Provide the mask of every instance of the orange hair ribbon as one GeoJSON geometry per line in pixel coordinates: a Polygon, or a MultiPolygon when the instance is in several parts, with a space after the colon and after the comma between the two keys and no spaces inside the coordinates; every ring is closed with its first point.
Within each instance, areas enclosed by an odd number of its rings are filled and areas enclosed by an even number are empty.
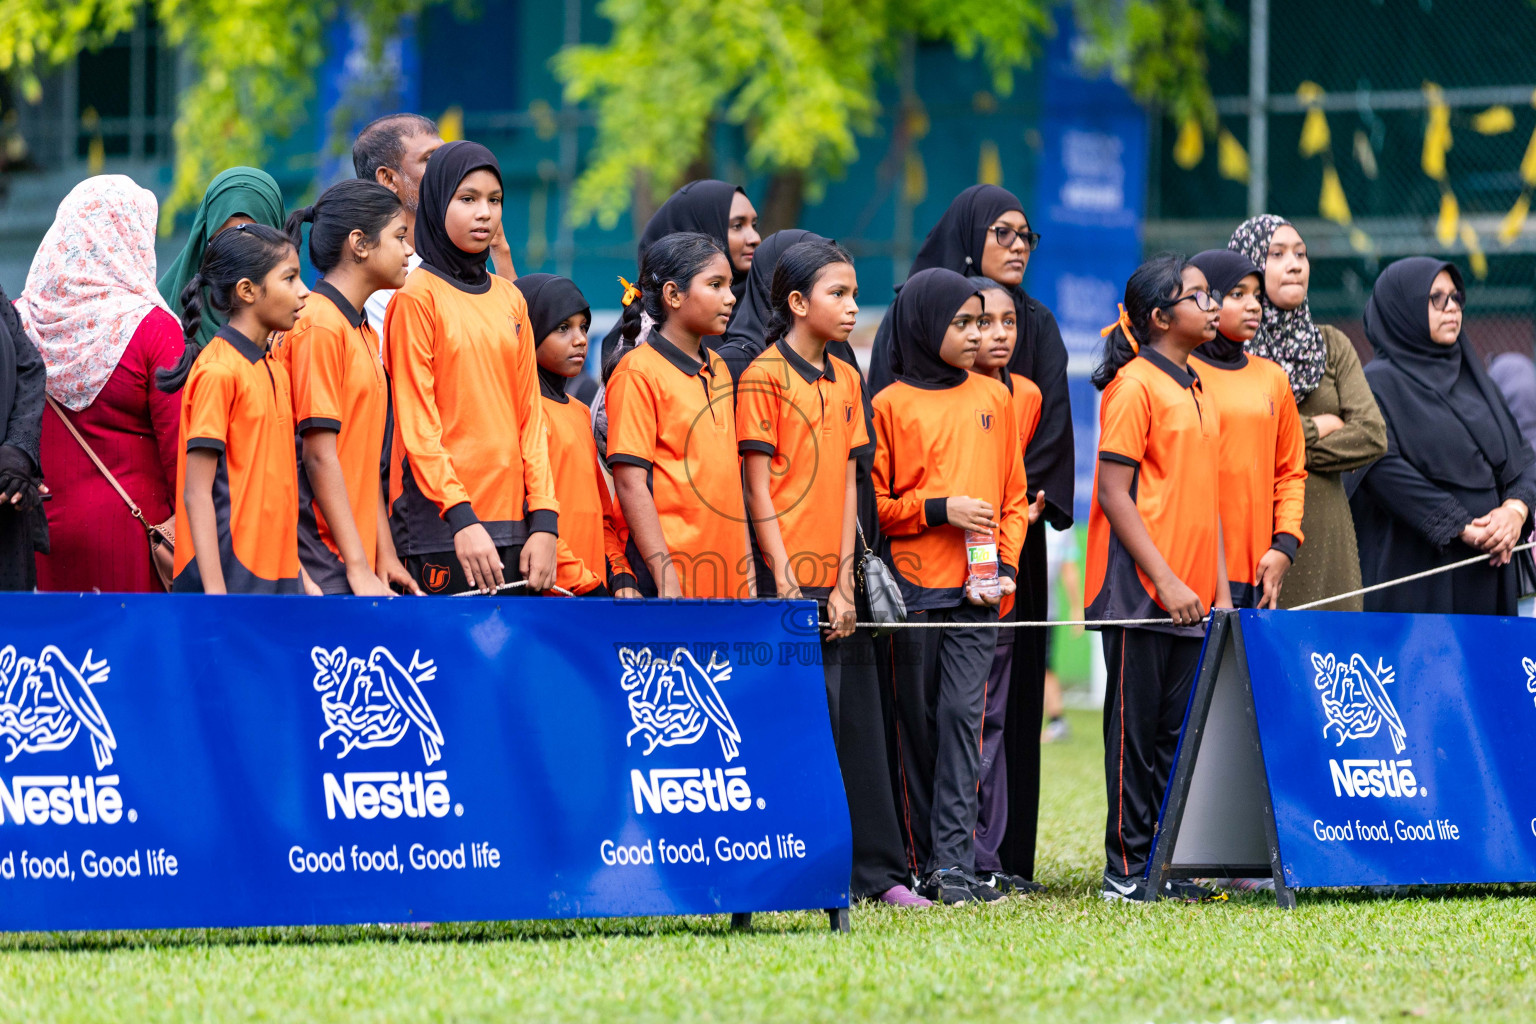
{"type": "Polygon", "coordinates": [[[626,308],[641,296],[641,291],[639,287],[629,282],[622,276],[618,276],[618,281],[624,288],[621,304],[626,308]]]}
{"type": "Polygon", "coordinates": [[[1102,328],[1100,333],[1101,337],[1107,337],[1118,327],[1123,331],[1134,353],[1139,353],[1139,344],[1132,329],[1130,319],[1122,302],[1119,306],[1119,316],[1117,322],[1102,328]]]}

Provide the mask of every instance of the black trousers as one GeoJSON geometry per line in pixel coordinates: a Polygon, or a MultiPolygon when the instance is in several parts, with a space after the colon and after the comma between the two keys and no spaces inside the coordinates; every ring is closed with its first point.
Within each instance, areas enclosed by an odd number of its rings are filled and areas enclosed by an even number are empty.
{"type": "Polygon", "coordinates": [[[1108,678],[1103,719],[1108,810],[1105,839],[1107,867],[1121,875],[1138,876],[1145,871],[1200,656],[1202,640],[1143,629],[1109,627],[1102,632],[1108,678]]]}
{"type": "Polygon", "coordinates": [[[831,726],[848,803],[852,830],[853,852],[850,896],[855,899],[874,897],[910,879],[890,778],[880,680],[876,667],[874,641],[865,629],[846,638],[822,642],[823,665],[831,726]]]}
{"type": "Polygon", "coordinates": [[[996,619],[996,608],[966,605],[911,614],[908,621],[954,623],[953,628],[901,630],[893,647],[894,691],[902,772],[901,802],[911,866],[920,877],[943,868],[975,869],[974,836],[977,821],[982,727],[987,676],[994,652],[997,630],[974,625],[996,619]]]}
{"type": "Polygon", "coordinates": [[[987,680],[981,741],[978,823],[975,832],[975,865],[978,872],[986,873],[1002,871],[1002,864],[999,854],[1009,822],[1006,745],[1004,741],[1014,652],[1013,634],[1018,630],[1001,630],[987,680]]]}
{"type": "Polygon", "coordinates": [[[33,510],[19,511],[8,504],[0,506],[0,591],[30,591],[36,588],[35,540],[32,518],[42,513],[33,510]]]}
{"type": "MultiPolygon", "coordinates": [[[[406,556],[404,563],[407,570],[426,595],[447,596],[459,594],[472,589],[463,571],[462,565],[453,550],[406,556]]],[[[522,544],[497,548],[498,554],[503,564],[503,579],[506,584],[523,580],[519,566],[522,544]]],[[[520,596],[528,593],[525,587],[500,592],[495,596],[520,596]]]]}
{"type": "MultiPolygon", "coordinates": [[[[1034,880],[1041,773],[1040,737],[1044,703],[1044,685],[1049,649],[1049,630],[1034,628],[1014,629],[1014,649],[1009,686],[1009,711],[1003,728],[1007,767],[1007,829],[998,853],[1004,871],[1034,880]]],[[[1022,621],[1045,621],[1048,617],[1049,580],[1047,575],[1045,526],[1043,522],[1028,530],[1020,562],[1015,616],[1022,621]]]]}

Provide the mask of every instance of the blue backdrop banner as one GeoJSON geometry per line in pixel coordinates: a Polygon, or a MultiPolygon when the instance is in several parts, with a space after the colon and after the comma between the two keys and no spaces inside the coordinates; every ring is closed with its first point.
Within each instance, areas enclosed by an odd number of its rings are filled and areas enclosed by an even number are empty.
{"type": "Polygon", "coordinates": [[[1242,637],[1286,883],[1294,887],[1536,880],[1536,656],[1536,621],[1512,618],[1246,610],[1240,613],[1242,637]]]}
{"type": "Polygon", "coordinates": [[[740,912],[847,906],[851,852],[848,813],[832,743],[812,604],[498,599],[404,599],[4,595],[0,608],[0,930],[231,926],[740,912]]]}

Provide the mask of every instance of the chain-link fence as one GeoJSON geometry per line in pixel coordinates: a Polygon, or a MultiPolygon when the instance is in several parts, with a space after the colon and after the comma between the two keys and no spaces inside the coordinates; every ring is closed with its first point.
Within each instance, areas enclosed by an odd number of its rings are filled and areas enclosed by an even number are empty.
{"type": "Polygon", "coordinates": [[[1313,263],[1311,303],[1315,315],[1348,331],[1368,358],[1359,319],[1380,266],[1406,255],[1441,255],[1460,264],[1469,284],[1468,334],[1486,357],[1501,351],[1532,352],[1536,301],[1536,217],[1528,216],[1536,187],[1536,8],[1532,0],[1294,0],[1270,6],[1266,0],[1226,0],[1237,29],[1225,50],[1218,44],[1212,53],[1211,83],[1218,100],[1218,131],[1164,121],[1157,125],[1146,239],[1148,250],[1187,251],[1224,245],[1237,221],[1264,209],[1292,219],[1308,243],[1313,263]]]}

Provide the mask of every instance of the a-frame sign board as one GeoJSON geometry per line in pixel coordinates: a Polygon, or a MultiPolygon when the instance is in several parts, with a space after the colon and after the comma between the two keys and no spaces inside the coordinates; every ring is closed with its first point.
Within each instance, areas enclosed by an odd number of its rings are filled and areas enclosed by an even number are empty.
{"type": "Polygon", "coordinates": [[[1294,892],[1286,885],[1241,629],[1236,612],[1216,611],[1213,615],[1160,819],[1149,867],[1149,891],[1160,892],[1169,878],[1218,877],[1273,877],[1278,905],[1287,909],[1295,906],[1294,892]]]}
{"type": "Polygon", "coordinates": [[[1243,610],[1215,613],[1207,634],[1148,869],[1153,892],[1171,877],[1273,877],[1279,906],[1293,907],[1296,888],[1530,882],[1536,873],[1536,743],[1536,621],[1497,617],[1243,610]]]}

